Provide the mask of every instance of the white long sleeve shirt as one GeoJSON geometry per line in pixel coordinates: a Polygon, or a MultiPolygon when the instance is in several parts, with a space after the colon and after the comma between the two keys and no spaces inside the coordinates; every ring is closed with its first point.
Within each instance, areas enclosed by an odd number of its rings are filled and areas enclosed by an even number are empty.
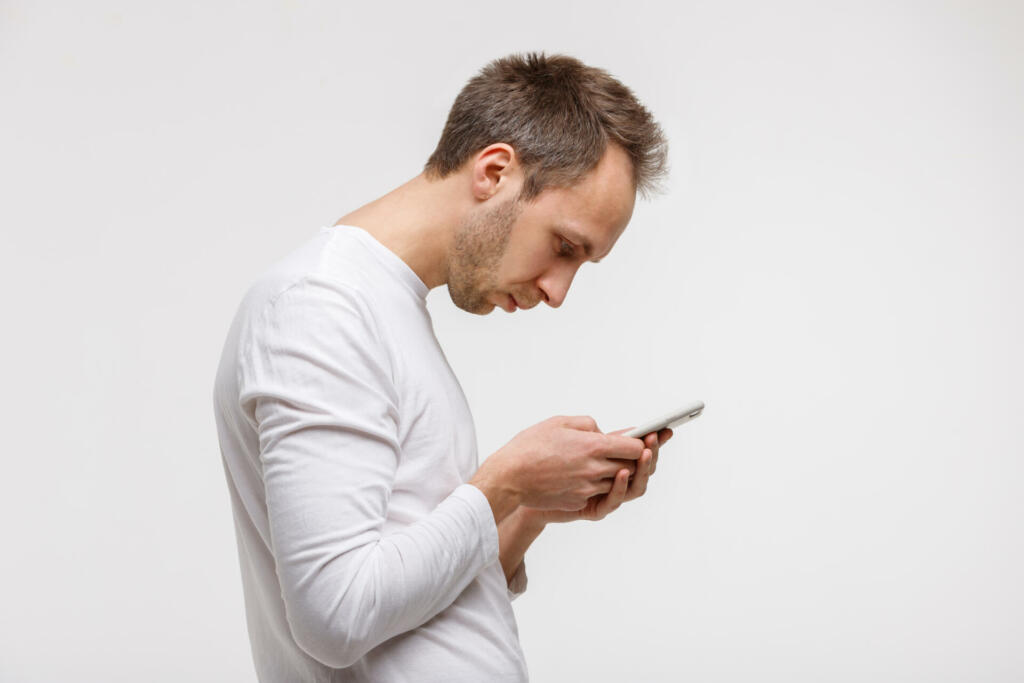
{"type": "Polygon", "coordinates": [[[214,402],[218,438],[233,510],[250,641],[260,681],[429,682],[527,681],[527,670],[510,601],[526,589],[525,563],[507,584],[498,557],[498,531],[486,496],[467,481],[478,468],[476,436],[469,405],[436,339],[425,301],[428,288],[408,265],[363,229],[353,226],[326,226],[263,274],[245,294],[229,331],[216,376],[214,402]]]}

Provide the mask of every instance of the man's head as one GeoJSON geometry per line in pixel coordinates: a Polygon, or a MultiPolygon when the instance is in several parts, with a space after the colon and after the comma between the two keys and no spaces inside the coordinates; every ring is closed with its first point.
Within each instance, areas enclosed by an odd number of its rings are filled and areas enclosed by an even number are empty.
{"type": "Polygon", "coordinates": [[[630,220],[637,191],[647,197],[667,171],[667,143],[659,126],[628,88],[605,72],[567,56],[532,54],[503,57],[485,66],[460,92],[451,110],[439,144],[425,165],[424,175],[433,181],[454,175],[465,183],[468,200],[449,255],[447,284],[454,304],[473,313],[489,313],[495,305],[510,308],[510,296],[524,309],[543,301],[557,308],[562,302],[581,263],[602,258],[612,247],[630,220]]]}

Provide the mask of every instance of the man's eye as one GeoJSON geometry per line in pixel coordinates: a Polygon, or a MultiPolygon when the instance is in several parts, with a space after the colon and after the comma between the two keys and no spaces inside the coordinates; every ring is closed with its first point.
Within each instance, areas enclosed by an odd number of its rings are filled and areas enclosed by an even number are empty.
{"type": "Polygon", "coordinates": [[[562,239],[561,245],[561,249],[560,254],[566,256],[572,256],[574,252],[574,246],[562,239]]]}

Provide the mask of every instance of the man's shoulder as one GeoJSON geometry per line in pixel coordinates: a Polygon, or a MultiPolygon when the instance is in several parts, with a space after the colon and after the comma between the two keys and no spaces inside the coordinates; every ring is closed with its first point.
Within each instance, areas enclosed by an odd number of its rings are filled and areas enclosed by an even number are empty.
{"type": "Polygon", "coordinates": [[[344,244],[339,244],[333,233],[322,229],[318,233],[269,266],[253,280],[243,295],[242,307],[253,315],[301,298],[343,299],[365,301],[373,290],[355,254],[347,259],[344,253],[351,250],[344,244]]]}

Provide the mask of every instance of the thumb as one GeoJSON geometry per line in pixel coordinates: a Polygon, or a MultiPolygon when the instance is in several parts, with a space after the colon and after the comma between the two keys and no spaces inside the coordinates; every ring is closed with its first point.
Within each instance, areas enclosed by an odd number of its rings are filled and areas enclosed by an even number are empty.
{"type": "Polygon", "coordinates": [[[629,427],[618,430],[612,432],[608,432],[609,435],[617,435],[622,434],[635,428],[635,424],[634,426],[629,427]]]}

